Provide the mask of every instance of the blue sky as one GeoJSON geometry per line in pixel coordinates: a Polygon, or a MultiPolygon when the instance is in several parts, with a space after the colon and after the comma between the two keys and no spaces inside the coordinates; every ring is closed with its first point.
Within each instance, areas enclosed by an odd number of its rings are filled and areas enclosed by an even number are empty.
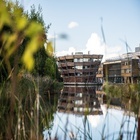
{"type": "Polygon", "coordinates": [[[82,51],[86,54],[89,50],[91,54],[92,53],[104,54],[108,57],[112,57],[126,52],[126,48],[124,42],[120,40],[126,40],[132,51],[135,51],[135,47],[138,47],[140,43],[140,0],[19,0],[24,6],[25,10],[29,10],[33,3],[37,8],[39,4],[42,8],[43,18],[47,26],[50,22],[52,25],[48,32],[48,38],[51,39],[53,38],[55,33],[56,41],[56,51],[57,55],[69,54],[69,53],[77,51],[82,51]],[[103,42],[103,38],[101,30],[101,18],[104,19],[102,23],[105,35],[106,43],[103,42]],[[64,33],[69,37],[66,39],[61,39],[57,36],[64,33]]]}

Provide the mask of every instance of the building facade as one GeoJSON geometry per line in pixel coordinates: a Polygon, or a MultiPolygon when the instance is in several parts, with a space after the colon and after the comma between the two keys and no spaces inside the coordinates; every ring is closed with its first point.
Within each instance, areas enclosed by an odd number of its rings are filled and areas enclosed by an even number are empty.
{"type": "Polygon", "coordinates": [[[96,83],[96,74],[101,63],[101,62],[103,55],[85,54],[84,54],[80,52],[76,53],[71,55],[69,55],[58,57],[58,67],[64,82],[64,84],[89,84],[96,83]]]}
{"type": "Polygon", "coordinates": [[[139,60],[140,56],[140,53],[136,53],[136,52],[134,53],[128,53],[123,55],[118,59],[114,59],[106,60],[103,64],[103,79],[104,81],[108,81],[114,83],[137,83],[139,81],[140,75],[140,58],[139,60]]]}

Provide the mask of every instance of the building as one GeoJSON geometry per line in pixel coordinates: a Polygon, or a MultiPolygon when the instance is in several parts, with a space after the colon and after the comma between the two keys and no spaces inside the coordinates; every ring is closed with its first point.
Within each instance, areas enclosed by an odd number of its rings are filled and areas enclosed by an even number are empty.
{"type": "Polygon", "coordinates": [[[108,81],[114,83],[137,83],[139,81],[140,75],[140,52],[133,52],[131,53],[127,53],[122,55],[118,58],[114,58],[107,60],[103,63],[103,80],[108,81]]]}
{"type": "Polygon", "coordinates": [[[98,70],[99,66],[101,63],[101,62],[103,55],[88,54],[84,54],[81,52],[77,52],[77,53],[69,55],[58,57],[58,67],[64,82],[64,84],[91,84],[96,83],[96,74],[98,70]]]}
{"type": "Polygon", "coordinates": [[[100,84],[103,83],[103,64],[100,64],[100,65],[96,74],[96,82],[100,84]]]}

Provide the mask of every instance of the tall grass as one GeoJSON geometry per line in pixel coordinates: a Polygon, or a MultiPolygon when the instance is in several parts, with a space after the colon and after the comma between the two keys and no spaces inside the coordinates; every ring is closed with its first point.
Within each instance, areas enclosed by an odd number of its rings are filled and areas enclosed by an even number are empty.
{"type": "MultiPolygon", "coordinates": [[[[134,129],[133,134],[136,133],[137,133],[137,137],[139,137],[140,133],[139,135],[139,124],[138,126],[139,121],[140,117],[139,119],[140,111],[139,113],[140,109],[140,85],[139,83],[131,84],[124,83],[120,84],[115,84],[109,83],[111,84],[105,83],[107,84],[104,84],[103,90],[105,91],[107,95],[107,99],[111,102],[111,100],[115,98],[121,101],[121,105],[125,111],[128,116],[134,115],[136,123],[136,129],[134,129]]],[[[108,106],[110,105],[109,103],[108,106]]],[[[128,124],[129,126],[129,123],[128,124]]]]}
{"type": "Polygon", "coordinates": [[[51,127],[49,122],[53,119],[52,115],[56,108],[57,99],[51,98],[51,94],[60,90],[61,86],[58,82],[47,77],[34,77],[30,74],[27,73],[27,71],[31,72],[34,68],[35,59],[35,55],[40,49],[44,47],[44,43],[46,42],[46,28],[43,23],[41,17],[39,17],[40,13],[38,11],[37,13],[32,9],[33,19],[26,13],[24,11],[23,7],[18,4],[18,2],[14,3],[12,1],[0,0],[0,13],[1,17],[0,22],[0,80],[0,139],[11,140],[25,140],[42,139],[42,132],[45,127],[51,127]],[[39,22],[37,18],[41,20],[39,22]]]}
{"type": "MultiPolygon", "coordinates": [[[[52,93],[50,89],[52,85],[47,83],[51,83],[51,79],[47,78],[36,78],[29,75],[30,76],[26,76],[18,77],[18,79],[16,82],[16,91],[13,96],[14,104],[13,103],[11,107],[11,99],[12,85],[11,81],[8,81],[0,85],[0,123],[0,139],[8,139],[10,138],[19,140],[20,139],[35,139],[40,140],[38,139],[43,139],[42,134],[43,131],[45,127],[48,128],[50,127],[50,123],[53,119],[53,114],[56,109],[57,103],[57,95],[56,92],[53,95],[54,98],[52,98],[52,95],[48,95],[52,93]],[[44,89],[44,84],[49,85],[47,86],[49,87],[45,86],[46,89],[44,89]]],[[[61,87],[60,84],[59,87],[61,87]]],[[[58,88],[57,91],[58,93],[58,88]]]]}

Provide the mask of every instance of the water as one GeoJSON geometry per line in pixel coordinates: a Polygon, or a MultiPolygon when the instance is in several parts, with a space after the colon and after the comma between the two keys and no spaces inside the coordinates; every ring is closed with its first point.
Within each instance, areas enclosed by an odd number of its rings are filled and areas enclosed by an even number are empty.
{"type": "Polygon", "coordinates": [[[99,140],[103,139],[108,140],[114,140],[118,139],[129,140],[136,140],[137,121],[136,123],[135,118],[136,117],[126,115],[124,111],[119,108],[117,109],[111,108],[107,109],[105,104],[100,104],[100,107],[99,105],[96,96],[93,96],[94,98],[89,98],[91,99],[90,104],[87,105],[91,108],[88,115],[84,115],[83,111],[85,110],[81,109],[81,105],[84,108],[86,107],[82,104],[88,104],[86,103],[90,101],[88,99],[87,101],[87,96],[92,95],[90,94],[97,95],[94,91],[95,88],[86,88],[86,90],[82,87],[78,88],[76,87],[72,87],[68,88],[64,88],[64,89],[60,97],[58,104],[58,108],[60,104],[64,107],[60,107],[56,113],[54,113],[54,119],[52,123],[52,127],[48,130],[43,131],[44,136],[44,140],[49,139],[53,140],[53,139],[57,138],[57,140],[99,140]],[[80,95],[80,98],[76,96],[76,97],[72,95],[75,91],[75,95],[80,95]],[[81,102],[77,105],[77,100],[81,100],[81,102]],[[67,108],[66,104],[70,103],[69,107],[67,108]],[[74,110],[75,107],[80,109],[74,110]],[[61,96],[63,95],[67,95],[67,98],[64,96],[61,96]],[[96,99],[96,104],[94,99],[95,97],[96,99]],[[73,103],[75,105],[70,105],[73,103]],[[96,109],[96,114],[95,112],[96,109]]]}

